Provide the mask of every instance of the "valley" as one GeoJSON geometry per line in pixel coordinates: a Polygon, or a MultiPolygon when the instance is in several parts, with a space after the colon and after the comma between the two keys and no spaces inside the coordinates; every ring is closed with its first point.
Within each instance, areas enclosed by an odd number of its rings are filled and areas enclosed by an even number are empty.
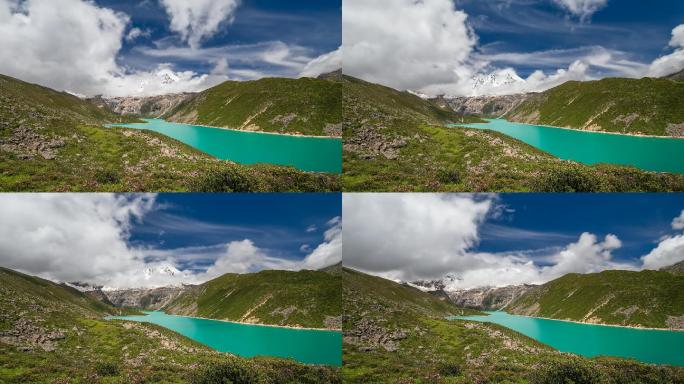
{"type": "MultiPolygon", "coordinates": [[[[120,115],[110,111],[109,106],[124,113],[139,111],[142,115],[161,113],[188,97],[187,95],[162,97],[139,101],[130,107],[123,107],[126,103],[108,103],[100,99],[92,102],[67,94],[5,76],[0,76],[0,149],[0,191],[178,191],[212,192],[285,191],[339,191],[339,176],[320,172],[306,172],[294,168],[263,163],[248,165],[218,159],[167,136],[146,130],[134,130],[122,128],[104,128],[103,125],[141,122],[140,115],[120,115]]],[[[301,115],[304,120],[292,119],[294,127],[304,131],[303,124],[309,124],[322,134],[333,132],[329,127],[339,123],[340,96],[335,81],[306,79],[295,80],[269,79],[269,85],[284,83],[279,89],[286,93],[298,87],[301,82],[308,84],[297,95],[307,99],[304,104],[283,103],[285,99],[274,100],[257,90],[246,103],[254,107],[259,102],[277,111],[305,112],[291,108],[308,108],[307,111],[327,111],[322,115],[301,115]],[[307,92],[319,92],[321,98],[311,98],[307,92]],[[333,101],[337,98],[337,107],[333,101]]],[[[230,114],[255,114],[244,103],[240,109],[221,110],[214,118],[230,114]]],[[[286,133],[289,122],[273,122],[270,128],[286,133]]],[[[243,84],[238,91],[247,94],[259,84],[243,84]]],[[[193,107],[202,109],[204,97],[195,95],[193,107]]],[[[186,116],[195,114],[186,109],[186,116]]],[[[338,157],[334,152],[325,155],[338,157]]],[[[198,123],[204,115],[200,112],[198,123]]]]}
{"type": "MultiPolygon", "coordinates": [[[[407,92],[402,92],[383,86],[344,76],[343,80],[344,116],[344,142],[343,151],[344,173],[342,178],[345,191],[440,192],[579,192],[684,191],[684,175],[644,171],[633,167],[605,164],[588,165],[573,161],[563,160],[507,135],[482,129],[462,128],[468,124],[485,122],[479,116],[462,113],[453,110],[446,100],[426,100],[407,92]]],[[[472,109],[486,111],[513,109],[518,110],[530,100],[522,101],[512,97],[510,101],[485,108],[487,101],[473,103],[472,109]]],[[[657,85],[666,82],[668,88],[679,89],[679,83],[669,80],[656,80],[657,85]]]]}
{"type": "Polygon", "coordinates": [[[216,351],[160,326],[144,323],[105,320],[104,317],[116,314],[139,314],[136,310],[114,308],[70,287],[5,269],[0,269],[0,305],[2,316],[0,324],[0,381],[10,383],[46,383],[65,382],[80,383],[103,382],[129,382],[204,383],[216,377],[223,377],[229,380],[240,378],[251,383],[290,383],[294,380],[305,383],[341,382],[336,369],[322,366],[300,364],[290,360],[261,357],[248,359],[216,351]]]}
{"type": "Polygon", "coordinates": [[[648,365],[629,360],[606,357],[586,358],[573,354],[563,353],[512,330],[496,324],[467,321],[446,320],[445,316],[476,316],[484,314],[476,310],[459,308],[441,296],[430,295],[417,289],[345,268],[344,273],[344,306],[346,317],[344,325],[344,347],[345,362],[343,373],[345,382],[391,382],[440,383],[493,382],[508,381],[526,383],[564,382],[581,377],[585,383],[630,383],[636,378],[644,383],[678,382],[684,379],[684,368],[662,365],[648,365]]]}

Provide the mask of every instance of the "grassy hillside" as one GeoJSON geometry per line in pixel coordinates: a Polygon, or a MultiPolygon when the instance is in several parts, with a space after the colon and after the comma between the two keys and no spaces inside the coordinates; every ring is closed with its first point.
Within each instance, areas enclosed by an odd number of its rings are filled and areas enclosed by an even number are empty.
{"type": "Polygon", "coordinates": [[[120,191],[124,192],[181,191],[214,192],[235,191],[320,191],[339,190],[339,176],[305,173],[291,168],[265,165],[245,166],[215,159],[173,139],[153,132],[101,127],[106,123],[131,120],[131,117],[121,117],[73,96],[0,75],[0,191],[120,191]]]}
{"type": "Polygon", "coordinates": [[[190,289],[162,309],[167,313],[243,322],[314,328],[340,328],[341,306],[341,280],[339,276],[321,271],[302,270],[297,272],[269,270],[251,274],[227,274],[190,289]]]}
{"type": "Polygon", "coordinates": [[[344,326],[344,356],[343,377],[345,383],[527,383],[539,384],[560,383],[616,384],[641,383],[676,383],[684,381],[684,368],[650,366],[616,359],[587,359],[573,355],[561,353],[513,331],[493,324],[443,320],[446,314],[469,314],[475,311],[460,309],[445,301],[413,288],[344,268],[343,272],[345,321],[344,326]]]}
{"type": "MultiPolygon", "coordinates": [[[[345,191],[386,191],[525,192],[674,191],[684,191],[684,176],[650,173],[632,168],[608,165],[588,166],[558,159],[510,137],[494,132],[472,129],[444,127],[446,123],[461,122],[461,116],[411,94],[344,76],[344,167],[343,182],[345,191]]],[[[478,122],[478,118],[465,116],[465,122],[478,122]]]]}
{"type": "Polygon", "coordinates": [[[684,98],[684,83],[663,79],[646,78],[640,79],[607,78],[602,80],[584,82],[570,81],[532,97],[506,115],[507,119],[519,122],[601,131],[666,136],[684,136],[684,109],[681,105],[684,98]]]}
{"type": "Polygon", "coordinates": [[[673,328],[684,329],[684,276],[677,276],[667,272],[646,270],[641,272],[623,271],[608,271],[592,274],[568,274],[532,290],[516,300],[505,309],[509,312],[519,314],[595,323],[664,328],[673,328]]]}
{"type": "Polygon", "coordinates": [[[336,369],[306,366],[282,359],[247,359],[216,352],[164,328],[149,324],[102,320],[103,316],[120,310],[109,307],[74,289],[0,267],[0,383],[226,383],[302,383],[341,382],[336,369]]]}
{"type": "Polygon", "coordinates": [[[228,81],[193,96],[161,117],[171,121],[206,125],[246,130],[324,136],[339,136],[339,125],[342,121],[342,86],[338,81],[322,79],[303,78],[299,79],[273,78],[266,78],[254,81],[228,81]]]}

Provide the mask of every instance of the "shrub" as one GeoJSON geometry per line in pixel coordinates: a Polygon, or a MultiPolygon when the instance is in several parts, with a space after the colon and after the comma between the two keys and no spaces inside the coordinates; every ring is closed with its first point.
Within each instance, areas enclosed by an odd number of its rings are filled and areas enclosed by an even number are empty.
{"type": "Polygon", "coordinates": [[[437,177],[440,182],[444,184],[455,184],[461,182],[461,176],[459,170],[454,168],[450,168],[448,169],[440,169],[437,173],[437,177]]]}
{"type": "Polygon", "coordinates": [[[110,169],[102,169],[96,171],[95,176],[95,180],[100,184],[114,184],[120,182],[120,177],[118,173],[114,170],[110,169]]]}
{"type": "Polygon", "coordinates": [[[536,181],[536,185],[533,189],[540,192],[598,192],[601,188],[598,177],[588,170],[583,170],[576,166],[558,167],[544,174],[536,181]]]}
{"type": "Polygon", "coordinates": [[[228,362],[213,363],[201,368],[192,375],[190,382],[193,384],[256,384],[261,382],[257,373],[253,367],[247,366],[244,362],[234,361],[226,361],[228,362]]]}
{"type": "Polygon", "coordinates": [[[534,384],[598,384],[603,381],[598,370],[585,363],[578,361],[564,361],[562,362],[554,362],[542,367],[532,374],[531,381],[534,384]]]}
{"type": "Polygon", "coordinates": [[[114,376],[118,375],[119,371],[119,369],[117,364],[113,362],[98,362],[96,365],[95,370],[98,375],[103,376],[114,376]]]}
{"type": "Polygon", "coordinates": [[[255,191],[256,187],[245,174],[235,169],[228,168],[223,170],[212,170],[198,177],[193,181],[192,190],[198,192],[250,192],[255,191]]]}
{"type": "Polygon", "coordinates": [[[439,372],[441,375],[449,377],[449,376],[453,377],[462,375],[461,374],[461,368],[458,364],[454,363],[443,363],[439,368],[439,372]]]}

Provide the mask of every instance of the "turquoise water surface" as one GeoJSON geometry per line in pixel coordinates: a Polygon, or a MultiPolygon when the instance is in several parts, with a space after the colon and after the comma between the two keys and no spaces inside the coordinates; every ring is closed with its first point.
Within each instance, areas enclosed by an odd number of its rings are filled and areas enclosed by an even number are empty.
{"type": "Polygon", "coordinates": [[[342,139],[272,134],[224,129],[167,122],[161,119],[143,119],[148,123],[112,124],[107,127],[123,127],[137,129],[145,129],[157,132],[175,139],[222,160],[228,160],[243,164],[268,163],[278,165],[291,166],[304,171],[332,173],[342,173],[342,139]]]}
{"type": "Polygon", "coordinates": [[[611,356],[636,359],[641,362],[684,366],[684,332],[627,328],[623,327],[594,325],[512,315],[504,312],[487,312],[490,316],[458,316],[448,318],[452,320],[469,320],[494,323],[507,327],[559,350],[577,354],[588,357],[603,356],[611,356]]]}
{"type": "Polygon", "coordinates": [[[165,327],[219,351],[230,353],[245,357],[266,356],[290,358],[305,364],[312,364],[342,366],[342,332],[320,330],[311,330],[243,324],[214,320],[168,315],[162,312],[156,311],[138,316],[117,316],[107,317],[108,320],[126,320],[152,323],[165,327]]]}
{"type": "Polygon", "coordinates": [[[472,128],[493,130],[515,138],[564,160],[572,160],[589,165],[603,163],[634,166],[643,170],[674,173],[684,173],[684,139],[670,138],[644,137],[594,132],[515,123],[502,119],[487,119],[488,123],[449,125],[453,127],[461,126],[472,128]]]}

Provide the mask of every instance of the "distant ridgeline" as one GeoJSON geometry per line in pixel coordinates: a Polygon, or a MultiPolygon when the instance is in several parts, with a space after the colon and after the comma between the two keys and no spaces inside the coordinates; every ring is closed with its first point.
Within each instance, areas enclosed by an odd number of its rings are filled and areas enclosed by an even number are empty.
{"type": "Polygon", "coordinates": [[[640,272],[611,270],[593,274],[569,274],[530,290],[507,306],[505,310],[511,313],[532,316],[595,323],[660,328],[684,329],[684,261],[660,271],[645,270],[640,272]]]}
{"type": "Polygon", "coordinates": [[[338,370],[333,368],[302,365],[289,360],[266,358],[245,359],[228,354],[219,353],[164,328],[149,324],[103,320],[106,315],[121,314],[133,314],[138,312],[109,306],[88,295],[73,288],[0,267],[0,350],[0,383],[102,382],[158,382],[161,378],[168,383],[205,383],[214,381],[231,382],[239,378],[258,384],[299,382],[309,384],[325,382],[340,383],[338,370]]]}

